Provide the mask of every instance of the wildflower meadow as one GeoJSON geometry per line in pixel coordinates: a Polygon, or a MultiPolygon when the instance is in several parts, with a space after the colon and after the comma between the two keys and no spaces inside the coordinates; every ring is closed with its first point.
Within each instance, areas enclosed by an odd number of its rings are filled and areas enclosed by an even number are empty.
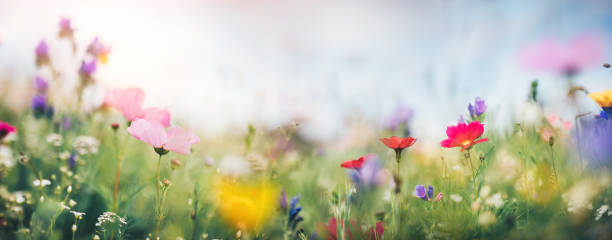
{"type": "MultiPolygon", "coordinates": [[[[564,85],[562,102],[542,101],[542,90],[537,79],[524,86],[522,108],[517,118],[499,119],[490,114],[507,107],[490,103],[496,96],[469,96],[474,101],[461,103],[463,107],[450,109],[456,120],[446,124],[428,123],[444,137],[417,135],[412,120],[424,114],[401,104],[379,124],[368,124],[336,142],[319,141],[310,137],[301,117],[275,124],[250,123],[216,135],[202,134],[198,125],[177,117],[173,108],[155,104],[143,86],[101,86],[103,72],[120,50],[105,42],[104,34],[88,36],[75,26],[71,18],[59,18],[53,35],[46,35],[30,48],[36,74],[29,76],[25,87],[20,88],[9,81],[0,80],[0,239],[369,239],[612,239],[612,75],[606,75],[605,89],[579,85],[575,80],[586,66],[595,66],[593,71],[610,72],[604,53],[605,40],[594,35],[577,36],[563,43],[551,40],[533,41],[517,57],[526,68],[558,75],[564,85]],[[490,127],[501,121],[512,122],[500,130],[490,127]],[[561,113],[550,105],[565,106],[572,114],[561,113]],[[80,45],[76,37],[89,39],[88,45],[80,45]],[[76,80],[76,84],[66,85],[66,77],[76,80]],[[69,64],[71,72],[57,66],[69,64]],[[20,100],[28,104],[13,105],[20,100]]],[[[422,101],[404,96],[414,106],[422,101]]],[[[201,104],[224,104],[213,101],[201,104]]]]}

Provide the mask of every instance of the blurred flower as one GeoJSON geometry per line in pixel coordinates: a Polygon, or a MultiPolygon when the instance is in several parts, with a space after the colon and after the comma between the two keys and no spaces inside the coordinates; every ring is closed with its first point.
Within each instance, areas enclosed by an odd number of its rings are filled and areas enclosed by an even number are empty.
{"type": "Polygon", "coordinates": [[[372,154],[367,155],[363,156],[362,156],[357,159],[353,160],[349,160],[342,163],[341,164],[340,166],[343,168],[351,169],[355,169],[357,170],[361,168],[366,159],[372,156],[372,154]]]}
{"type": "Polygon", "coordinates": [[[96,70],[97,68],[97,64],[96,59],[93,59],[88,62],[84,61],[82,61],[79,71],[80,75],[86,79],[92,78],[91,77],[96,70]]]}
{"type": "Polygon", "coordinates": [[[49,118],[53,116],[54,112],[54,108],[50,106],[47,101],[47,96],[44,94],[36,94],[32,99],[31,106],[33,110],[35,118],[36,117],[40,117],[44,116],[49,117],[49,118]]]}
{"type": "Polygon", "coordinates": [[[428,186],[427,191],[424,185],[417,185],[415,188],[415,192],[413,193],[415,196],[420,198],[424,200],[429,200],[433,199],[434,191],[434,189],[432,185],[428,186]]]}
{"type": "Polygon", "coordinates": [[[379,186],[385,183],[389,182],[389,175],[383,168],[382,170],[380,159],[374,154],[369,154],[360,158],[363,159],[360,164],[352,164],[355,165],[359,165],[359,167],[353,167],[354,171],[350,171],[351,180],[360,188],[365,188],[367,189],[379,186]]]}
{"type": "Polygon", "coordinates": [[[297,195],[297,196],[291,198],[290,202],[289,215],[288,223],[289,229],[293,232],[295,232],[298,223],[304,220],[303,217],[299,216],[299,214],[302,209],[302,207],[297,205],[301,197],[301,195],[297,195]]]}
{"type": "Polygon", "coordinates": [[[64,116],[63,118],[62,116],[62,120],[61,125],[63,130],[67,130],[70,129],[70,128],[72,124],[72,118],[68,116],[64,116]]]}
{"type": "Polygon", "coordinates": [[[106,64],[108,59],[108,55],[110,52],[110,48],[106,46],[102,43],[100,42],[98,37],[95,37],[93,41],[89,44],[86,51],[90,54],[98,59],[102,64],[106,64]]]}
{"type": "Polygon", "coordinates": [[[396,152],[400,152],[404,149],[413,145],[416,141],[416,139],[411,137],[400,138],[395,136],[393,136],[389,138],[382,138],[379,140],[389,148],[395,150],[396,152]]]}
{"type": "Polygon", "coordinates": [[[74,30],[71,25],[71,21],[70,19],[65,17],[61,17],[59,23],[60,29],[59,34],[60,38],[65,37],[71,38],[73,35],[74,30]]]}
{"type": "Polygon", "coordinates": [[[451,200],[455,202],[461,202],[463,199],[460,195],[456,194],[451,194],[450,197],[451,200]]]}
{"type": "Polygon", "coordinates": [[[608,120],[610,116],[612,113],[612,89],[609,90],[600,92],[595,92],[589,93],[589,96],[603,109],[600,114],[601,117],[607,120],[608,120]]]}
{"type": "Polygon", "coordinates": [[[496,216],[492,213],[489,211],[488,211],[481,213],[478,217],[478,224],[485,227],[495,223],[496,221],[496,216]]]}
{"type": "Polygon", "coordinates": [[[46,179],[41,179],[43,180],[37,179],[33,181],[33,185],[37,187],[40,186],[44,187],[50,185],[51,183],[51,181],[46,179]]]}
{"type": "MultiPolygon", "coordinates": [[[[12,152],[11,148],[3,145],[0,145],[0,164],[9,169],[13,167],[15,164],[15,160],[13,156],[13,152],[12,152]]],[[[1,169],[1,165],[0,167],[1,169]]]]}
{"type": "MultiPolygon", "coordinates": [[[[368,240],[382,239],[384,232],[383,224],[380,221],[376,222],[375,228],[370,227],[366,232],[363,232],[361,226],[358,222],[351,220],[350,223],[351,227],[344,227],[344,239],[353,240],[355,239],[368,240]]],[[[334,240],[340,239],[338,236],[338,224],[336,218],[332,217],[328,223],[318,225],[318,232],[322,233],[325,238],[323,239],[334,240]]],[[[339,226],[344,226],[343,221],[341,221],[339,226]]]]}
{"type": "Polygon", "coordinates": [[[63,143],[63,138],[61,135],[54,133],[47,135],[46,141],[52,145],[52,146],[57,147],[61,146],[63,143]]]}
{"type": "Polygon", "coordinates": [[[485,200],[485,204],[492,207],[498,208],[502,206],[504,202],[504,201],[502,198],[502,197],[501,193],[498,193],[494,194],[485,200]]]}
{"type": "Polygon", "coordinates": [[[100,144],[99,140],[91,136],[78,136],[75,140],[73,145],[76,151],[81,155],[91,154],[95,154],[98,152],[99,144],[100,144]]]}
{"type": "Polygon", "coordinates": [[[580,131],[577,132],[577,140],[580,141],[580,152],[588,161],[590,167],[597,168],[605,166],[609,166],[612,162],[612,121],[596,116],[591,116],[580,119],[580,131]]]}
{"type": "Polygon", "coordinates": [[[171,151],[181,154],[190,154],[191,145],[193,145],[201,140],[194,134],[192,129],[187,131],[180,127],[176,126],[170,127],[167,131],[162,125],[143,119],[137,119],[128,127],[127,131],[134,137],[149,144],[158,150],[171,151]]]}
{"type": "Polygon", "coordinates": [[[0,122],[0,142],[9,134],[17,132],[17,131],[16,127],[13,126],[8,123],[1,121],[0,122]]]}
{"type": "Polygon", "coordinates": [[[409,136],[409,124],[413,116],[413,111],[412,109],[405,106],[399,105],[395,110],[384,122],[383,126],[388,129],[392,131],[394,131],[401,127],[405,127],[406,132],[404,133],[409,136]]]}
{"type": "Polygon", "coordinates": [[[612,215],[612,209],[611,211],[609,205],[605,204],[603,205],[601,205],[596,211],[595,216],[595,220],[598,221],[603,217],[601,216],[608,216],[612,215]]]}
{"type": "Polygon", "coordinates": [[[277,187],[267,182],[258,182],[250,184],[245,184],[232,181],[228,179],[220,179],[213,185],[219,212],[227,223],[238,229],[247,231],[259,229],[263,225],[268,222],[275,210],[277,198],[279,192],[277,187]]]}
{"type": "Polygon", "coordinates": [[[476,97],[474,105],[470,104],[468,106],[469,113],[473,120],[477,119],[480,116],[487,110],[487,106],[485,105],[485,101],[480,98],[481,97],[476,97]]]}
{"type": "Polygon", "coordinates": [[[449,138],[441,142],[441,146],[447,148],[457,147],[461,147],[461,151],[464,151],[465,149],[469,149],[476,144],[479,143],[488,141],[487,138],[476,140],[481,137],[484,131],[484,125],[477,121],[473,121],[468,124],[459,123],[458,125],[454,126],[448,126],[446,132],[446,133],[449,138]]]}
{"type": "Polygon", "coordinates": [[[36,63],[39,65],[43,64],[48,62],[49,58],[48,46],[44,40],[41,40],[38,44],[35,49],[36,63]]]}
{"type": "Polygon", "coordinates": [[[152,107],[143,109],[145,94],[140,88],[127,88],[123,89],[115,89],[108,92],[105,97],[105,103],[111,106],[119,111],[123,114],[127,121],[133,121],[140,118],[146,119],[150,122],[161,124],[162,126],[166,128],[170,126],[170,112],[166,109],[161,109],[152,107]]]}
{"type": "Polygon", "coordinates": [[[520,60],[523,65],[531,69],[536,70],[550,71],[563,74],[570,76],[574,75],[583,69],[591,65],[598,65],[603,61],[605,50],[605,44],[602,36],[595,34],[576,35],[568,44],[561,43],[557,40],[553,39],[547,39],[526,47],[522,51],[520,55],[520,60]]]}
{"type": "Polygon", "coordinates": [[[35,86],[36,90],[40,93],[43,93],[47,91],[48,87],[48,81],[42,77],[37,75],[35,79],[35,86]]]}

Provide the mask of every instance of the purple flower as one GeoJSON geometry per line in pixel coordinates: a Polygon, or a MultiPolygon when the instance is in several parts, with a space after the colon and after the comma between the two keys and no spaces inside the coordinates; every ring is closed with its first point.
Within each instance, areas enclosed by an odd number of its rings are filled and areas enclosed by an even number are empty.
{"type": "Polygon", "coordinates": [[[304,220],[303,217],[299,216],[299,214],[302,209],[302,207],[297,205],[298,204],[301,197],[302,196],[298,194],[297,196],[292,197],[290,201],[289,216],[288,223],[289,229],[293,232],[295,232],[298,223],[304,220]]]}
{"type": "Polygon", "coordinates": [[[365,156],[364,162],[361,168],[349,171],[349,174],[353,183],[358,186],[356,187],[368,189],[374,188],[388,182],[388,177],[385,171],[381,167],[381,163],[379,158],[374,154],[370,154],[365,156]]]}
{"type": "Polygon", "coordinates": [[[48,53],[48,47],[45,41],[43,40],[41,40],[35,49],[36,60],[37,64],[41,64],[47,61],[48,61],[49,56],[48,53]]]}
{"type": "Polygon", "coordinates": [[[71,21],[69,18],[61,17],[59,23],[60,29],[59,36],[62,37],[71,37],[74,31],[74,30],[71,25],[71,21]]]}
{"type": "Polygon", "coordinates": [[[461,114],[458,121],[458,123],[461,123],[466,124],[465,120],[461,114]]]}
{"type": "Polygon", "coordinates": [[[610,114],[605,111],[604,110],[605,116],[593,116],[580,119],[580,129],[578,132],[578,139],[580,148],[580,152],[585,158],[589,162],[588,166],[595,168],[610,166],[612,163],[612,121],[605,118],[610,114]]]}
{"type": "Polygon", "coordinates": [[[47,102],[46,95],[44,94],[36,94],[33,98],[31,104],[31,106],[35,112],[43,112],[43,114],[47,106],[47,102]]]}
{"type": "MultiPolygon", "coordinates": [[[[415,188],[415,190],[414,195],[424,200],[432,200],[434,195],[434,188],[430,184],[426,190],[425,185],[417,185],[415,188]]],[[[436,198],[436,201],[439,201],[438,198],[441,199],[442,197],[440,196],[436,198]]]]}
{"type": "Polygon", "coordinates": [[[35,81],[35,87],[38,92],[43,93],[48,89],[48,83],[44,78],[40,76],[36,76],[35,81]]]}
{"type": "Polygon", "coordinates": [[[412,109],[405,106],[399,105],[395,110],[385,121],[384,123],[384,127],[393,131],[403,126],[407,128],[413,116],[413,111],[412,109]]]}
{"type": "Polygon", "coordinates": [[[284,210],[286,209],[288,204],[287,200],[287,196],[286,192],[283,187],[283,189],[281,191],[281,195],[279,201],[280,208],[284,210]]]}
{"type": "Polygon", "coordinates": [[[64,116],[62,119],[62,129],[67,130],[71,127],[72,123],[72,121],[71,117],[67,116],[64,116]]]}
{"type": "Polygon", "coordinates": [[[70,168],[74,168],[76,165],[76,155],[75,153],[71,153],[70,157],[69,157],[68,161],[70,168]]]}
{"type": "Polygon", "coordinates": [[[470,104],[468,105],[468,109],[471,117],[474,118],[476,118],[480,116],[486,111],[487,107],[485,104],[485,101],[480,98],[481,97],[476,97],[474,105],[470,104]]]}
{"type": "Polygon", "coordinates": [[[82,63],[79,71],[82,76],[89,78],[95,72],[97,67],[97,63],[95,59],[92,59],[90,62],[82,61],[82,63]]]}
{"type": "Polygon", "coordinates": [[[98,59],[101,63],[105,64],[107,61],[107,57],[110,51],[110,48],[105,45],[96,37],[88,46],[86,51],[93,56],[98,59]]]}

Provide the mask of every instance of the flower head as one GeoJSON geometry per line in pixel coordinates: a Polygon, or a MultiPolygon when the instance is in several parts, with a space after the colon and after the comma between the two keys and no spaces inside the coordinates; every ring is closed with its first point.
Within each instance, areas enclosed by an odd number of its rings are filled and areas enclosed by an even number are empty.
{"type": "Polygon", "coordinates": [[[601,117],[607,120],[612,114],[612,89],[600,92],[593,92],[588,95],[603,109],[601,113],[600,114],[601,117]]]}
{"type": "Polygon", "coordinates": [[[411,137],[400,138],[400,137],[393,136],[389,138],[381,138],[380,141],[388,147],[397,151],[401,151],[406,148],[412,146],[416,141],[416,139],[411,137]]]}
{"type": "Polygon", "coordinates": [[[425,185],[417,185],[415,188],[415,192],[413,193],[415,196],[420,198],[424,200],[433,200],[437,202],[438,202],[443,198],[443,194],[442,192],[438,193],[438,194],[435,199],[433,198],[434,194],[434,188],[430,184],[426,190],[425,185]]]}
{"type": "Polygon", "coordinates": [[[468,124],[460,123],[455,126],[448,126],[446,132],[448,139],[442,141],[440,146],[447,148],[457,147],[461,147],[461,151],[468,149],[475,145],[475,144],[488,141],[488,138],[479,139],[482,135],[484,131],[484,125],[477,121],[473,121],[468,124]]]}
{"type": "Polygon", "coordinates": [[[368,189],[381,185],[388,182],[389,178],[388,173],[381,167],[381,163],[378,157],[374,154],[370,154],[363,157],[364,159],[360,168],[355,168],[356,171],[351,171],[349,172],[351,179],[357,187],[368,189]]]}
{"type": "Polygon", "coordinates": [[[35,86],[36,90],[40,93],[43,93],[47,91],[48,87],[48,81],[42,77],[40,76],[36,76],[35,81],[35,86]]]}
{"type": "Polygon", "coordinates": [[[60,17],[59,25],[60,29],[59,34],[60,37],[72,37],[74,30],[71,25],[71,21],[69,18],[63,17],[61,19],[60,17]]]}
{"type": "Polygon", "coordinates": [[[17,132],[17,131],[16,127],[13,126],[8,123],[1,121],[0,122],[0,142],[5,137],[11,133],[17,132]]]}
{"type": "Polygon", "coordinates": [[[612,122],[601,117],[595,117],[592,116],[580,119],[580,131],[576,132],[578,139],[581,143],[581,152],[589,162],[589,166],[596,168],[606,166],[610,166],[612,163],[612,122]]]}
{"type": "Polygon", "coordinates": [[[470,115],[473,119],[475,119],[480,116],[487,110],[487,106],[485,105],[485,101],[480,98],[481,97],[476,97],[474,105],[470,104],[469,103],[468,108],[470,115]]]}
{"type": "MultiPolygon", "coordinates": [[[[267,222],[274,212],[279,191],[277,187],[267,182],[260,182],[252,184],[248,184],[231,181],[228,179],[220,179],[214,186],[215,193],[219,211],[224,220],[233,227],[243,230],[257,230],[267,222]]],[[[296,206],[299,199],[295,199],[296,206]]]]}
{"type": "Polygon", "coordinates": [[[100,62],[104,64],[106,63],[108,59],[108,55],[110,52],[110,48],[102,43],[97,36],[89,45],[87,48],[87,53],[88,53],[97,58],[100,62]]]}
{"type": "Polygon", "coordinates": [[[97,63],[96,59],[93,59],[88,62],[84,61],[82,61],[81,66],[79,70],[79,73],[85,78],[91,78],[91,77],[96,70],[97,68],[97,63]]]}
{"type": "Polygon", "coordinates": [[[201,140],[194,134],[192,129],[187,131],[180,127],[176,126],[171,127],[167,130],[160,124],[144,119],[137,119],[128,127],[127,131],[136,138],[149,144],[155,148],[166,151],[172,151],[181,154],[190,154],[191,145],[193,145],[201,140]]]}
{"type": "Polygon", "coordinates": [[[41,40],[38,44],[35,49],[35,53],[36,59],[37,64],[41,64],[47,62],[49,59],[49,53],[48,46],[44,40],[41,40]]]}
{"type": "Polygon", "coordinates": [[[49,105],[48,106],[47,98],[46,94],[36,94],[32,99],[31,106],[34,112],[34,115],[37,117],[45,116],[49,117],[53,116],[54,112],[53,108],[49,105]]]}
{"type": "Polygon", "coordinates": [[[354,160],[350,160],[346,161],[341,164],[341,167],[349,169],[355,169],[357,170],[361,168],[366,160],[367,159],[373,157],[375,157],[376,156],[372,154],[368,154],[360,157],[359,158],[354,160]]]}
{"type": "Polygon", "coordinates": [[[574,37],[567,44],[554,39],[547,39],[527,47],[521,53],[520,60],[522,64],[531,69],[537,70],[550,71],[565,74],[570,76],[575,74],[582,69],[591,65],[600,64],[604,57],[605,49],[605,44],[604,40],[600,35],[594,34],[587,34],[574,37]]]}
{"type": "Polygon", "coordinates": [[[165,109],[156,108],[152,107],[143,109],[143,105],[145,96],[145,92],[138,88],[127,88],[123,89],[115,89],[108,92],[105,97],[105,103],[120,111],[124,115],[125,119],[131,122],[137,119],[142,118],[154,123],[159,124],[166,128],[170,126],[170,112],[165,109]]]}

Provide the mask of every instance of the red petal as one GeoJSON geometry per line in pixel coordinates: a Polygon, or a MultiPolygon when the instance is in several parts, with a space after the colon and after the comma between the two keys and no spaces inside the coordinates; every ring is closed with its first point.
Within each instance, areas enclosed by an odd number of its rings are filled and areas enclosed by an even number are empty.
{"type": "Polygon", "coordinates": [[[412,146],[416,141],[416,139],[411,137],[401,138],[401,143],[399,144],[399,148],[403,149],[412,146]]]}
{"type": "Polygon", "coordinates": [[[400,141],[397,137],[393,136],[390,138],[381,138],[380,141],[388,147],[392,149],[394,149],[398,147],[400,143],[400,141]]]}

